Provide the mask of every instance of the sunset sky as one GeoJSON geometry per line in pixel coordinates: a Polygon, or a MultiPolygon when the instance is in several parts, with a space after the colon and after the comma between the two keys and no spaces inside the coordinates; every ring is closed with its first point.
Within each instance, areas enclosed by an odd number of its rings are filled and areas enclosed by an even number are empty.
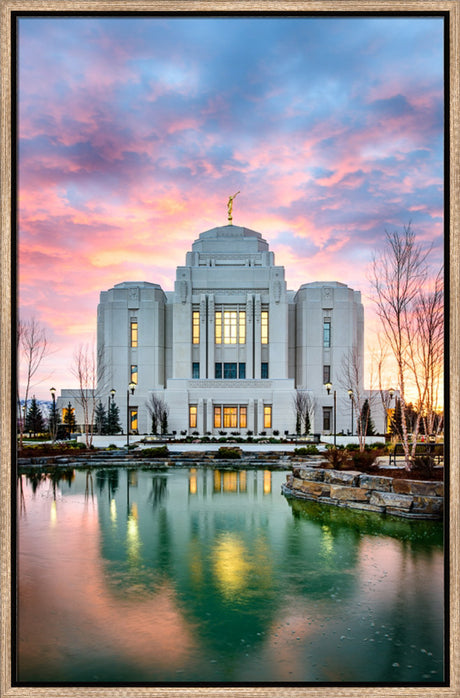
{"type": "Polygon", "coordinates": [[[31,391],[46,400],[52,383],[59,390],[77,385],[69,370],[75,347],[94,338],[99,293],[122,281],[147,280],[172,291],[175,272],[201,231],[226,223],[228,195],[241,191],[233,206],[233,222],[261,232],[275,254],[276,263],[285,266],[288,289],[317,280],[336,280],[362,291],[366,312],[367,344],[376,340],[366,270],[373,256],[381,248],[385,233],[410,223],[421,242],[433,245],[432,266],[441,266],[443,250],[443,20],[438,17],[120,17],[48,17],[19,18],[18,67],[19,314],[22,319],[34,317],[45,327],[51,351],[31,391]]]}

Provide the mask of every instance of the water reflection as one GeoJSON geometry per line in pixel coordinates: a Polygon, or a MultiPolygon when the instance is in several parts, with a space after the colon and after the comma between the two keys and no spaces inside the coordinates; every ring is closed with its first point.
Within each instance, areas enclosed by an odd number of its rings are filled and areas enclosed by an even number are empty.
{"type": "Polygon", "coordinates": [[[35,472],[20,477],[19,490],[24,501],[19,530],[19,676],[21,680],[70,681],[356,681],[438,681],[442,679],[442,526],[436,522],[402,521],[285,498],[279,492],[285,473],[194,468],[167,471],[102,469],[93,472],[72,471],[72,477],[51,473],[44,478],[35,472]]]}

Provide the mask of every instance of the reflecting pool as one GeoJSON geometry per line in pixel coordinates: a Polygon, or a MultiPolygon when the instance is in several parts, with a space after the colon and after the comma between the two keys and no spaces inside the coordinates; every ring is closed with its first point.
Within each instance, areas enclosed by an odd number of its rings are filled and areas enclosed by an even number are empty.
{"type": "Polygon", "coordinates": [[[288,499],[279,493],[285,472],[262,470],[216,470],[198,467],[163,470],[129,469],[72,470],[46,475],[38,472],[18,477],[18,680],[25,682],[162,682],[333,682],[429,683],[443,681],[443,569],[442,524],[431,521],[409,521],[288,499]]]}

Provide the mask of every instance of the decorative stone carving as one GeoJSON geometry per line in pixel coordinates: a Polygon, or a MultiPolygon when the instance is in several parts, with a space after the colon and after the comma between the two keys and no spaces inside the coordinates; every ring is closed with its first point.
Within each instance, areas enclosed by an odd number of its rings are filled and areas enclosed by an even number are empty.
{"type": "Polygon", "coordinates": [[[209,323],[212,324],[214,323],[215,311],[215,305],[214,298],[211,294],[208,298],[208,307],[209,323]]]}
{"type": "Polygon", "coordinates": [[[246,304],[246,319],[247,323],[252,323],[253,315],[253,300],[252,296],[248,296],[246,304]]]}
{"type": "Polygon", "coordinates": [[[179,287],[180,299],[183,305],[184,304],[185,304],[187,300],[188,290],[188,285],[186,281],[181,279],[179,287]]]}
{"type": "Polygon", "coordinates": [[[255,300],[255,316],[256,322],[260,323],[261,319],[261,300],[258,296],[255,300]]]}
{"type": "Polygon", "coordinates": [[[137,287],[131,287],[128,291],[128,307],[131,309],[139,308],[139,288],[137,287]]]}
{"type": "Polygon", "coordinates": [[[322,290],[322,305],[323,309],[331,309],[333,306],[333,289],[330,287],[323,287],[322,290]]]}

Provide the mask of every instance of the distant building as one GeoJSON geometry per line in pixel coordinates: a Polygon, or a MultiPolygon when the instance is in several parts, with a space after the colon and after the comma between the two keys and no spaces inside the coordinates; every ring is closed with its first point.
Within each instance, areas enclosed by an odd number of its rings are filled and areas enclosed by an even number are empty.
{"type": "Polygon", "coordinates": [[[98,394],[106,405],[111,388],[116,389],[115,400],[120,407],[121,420],[126,431],[127,411],[124,407],[130,381],[137,386],[130,397],[129,418],[131,432],[151,433],[151,417],[146,406],[152,393],[168,407],[168,431],[218,435],[221,431],[272,435],[274,431],[294,433],[296,429],[295,395],[299,391],[309,395],[312,406],[310,432],[331,433],[333,429],[333,390],[337,391],[337,432],[350,432],[350,401],[343,380],[343,359],[353,351],[359,358],[361,375],[363,363],[364,312],[360,293],[337,281],[305,283],[296,291],[286,290],[284,267],[275,265],[274,255],[260,233],[243,227],[228,225],[202,232],[187,253],[185,265],[177,268],[174,291],[165,292],[159,285],[149,282],[123,282],[101,293],[97,319],[98,354],[100,358],[98,394]],[[329,396],[324,386],[329,381],[334,386],[329,396]]]}

